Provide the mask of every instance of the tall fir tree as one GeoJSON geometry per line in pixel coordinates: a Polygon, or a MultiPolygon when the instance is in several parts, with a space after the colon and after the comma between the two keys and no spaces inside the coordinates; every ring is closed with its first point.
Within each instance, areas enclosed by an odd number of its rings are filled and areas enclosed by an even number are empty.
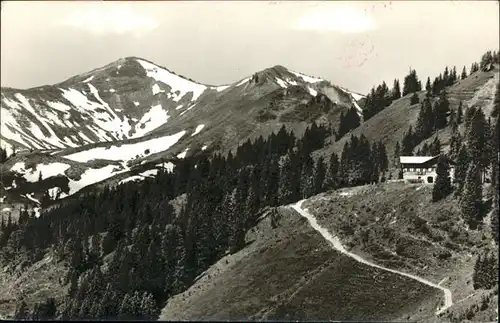
{"type": "Polygon", "coordinates": [[[467,71],[465,66],[464,65],[461,75],[461,79],[464,80],[467,76],[467,71]]]}
{"type": "Polygon", "coordinates": [[[418,104],[420,100],[419,101],[419,97],[417,93],[413,93],[413,94],[410,99],[410,105],[418,104]]]}
{"type": "Polygon", "coordinates": [[[337,155],[334,151],[332,153],[329,160],[327,172],[325,180],[325,188],[328,189],[333,189],[337,188],[338,182],[338,178],[339,160],[337,155]]]}
{"type": "Polygon", "coordinates": [[[415,146],[415,134],[414,134],[412,126],[410,124],[410,126],[403,138],[401,146],[401,154],[404,156],[412,156],[413,154],[413,150],[415,146]]]}
{"type": "Polygon", "coordinates": [[[436,171],[436,178],[435,183],[433,187],[432,194],[432,199],[434,203],[448,196],[452,192],[452,188],[450,179],[449,166],[448,161],[444,155],[440,155],[437,162],[436,171]]]}
{"type": "Polygon", "coordinates": [[[452,134],[450,140],[450,146],[449,155],[452,160],[456,160],[459,154],[459,151],[461,146],[462,138],[457,126],[456,122],[455,121],[452,125],[452,134]]]}
{"type": "Polygon", "coordinates": [[[394,81],[393,88],[391,92],[392,96],[392,100],[396,100],[400,98],[401,98],[401,93],[400,84],[398,79],[395,79],[394,81]]]}
{"type": "Polygon", "coordinates": [[[488,127],[484,114],[481,108],[477,109],[469,123],[466,140],[469,151],[470,157],[475,163],[478,163],[480,171],[483,173],[488,164],[488,153],[487,149],[488,133],[487,127],[488,127]]]}
{"type": "Polygon", "coordinates": [[[431,156],[436,156],[441,154],[441,143],[437,135],[429,147],[429,152],[431,156]]]}
{"type": "Polygon", "coordinates": [[[313,179],[314,185],[314,193],[317,194],[322,193],[325,186],[325,180],[327,169],[325,168],[324,159],[321,155],[317,161],[314,170],[314,175],[313,179]]]}
{"type": "Polygon", "coordinates": [[[447,117],[450,111],[449,105],[450,107],[450,105],[445,91],[442,91],[438,100],[434,105],[433,114],[434,112],[435,122],[435,129],[443,129],[447,124],[447,117]]]}
{"type": "Polygon", "coordinates": [[[427,92],[427,93],[431,93],[432,89],[431,83],[430,81],[430,77],[428,77],[426,83],[425,88],[427,92]]]}
{"type": "Polygon", "coordinates": [[[399,142],[396,142],[394,150],[394,155],[393,153],[394,158],[393,161],[393,165],[395,168],[399,168],[399,159],[401,155],[401,150],[399,142]]]}
{"type": "Polygon", "coordinates": [[[468,167],[465,179],[465,182],[461,196],[460,205],[462,215],[464,219],[471,229],[476,229],[481,217],[482,191],[481,177],[480,172],[480,168],[478,164],[474,162],[471,162],[468,167]]]}
{"type": "Polygon", "coordinates": [[[462,124],[463,120],[463,107],[462,102],[461,100],[457,109],[456,116],[456,121],[458,125],[462,124]]]}

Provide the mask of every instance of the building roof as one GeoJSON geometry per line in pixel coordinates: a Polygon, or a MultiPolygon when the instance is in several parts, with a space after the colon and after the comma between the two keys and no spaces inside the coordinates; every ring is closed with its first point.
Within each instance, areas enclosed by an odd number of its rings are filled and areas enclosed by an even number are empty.
{"type": "Polygon", "coordinates": [[[422,164],[427,162],[439,156],[400,156],[400,163],[403,164],[422,164]]]}

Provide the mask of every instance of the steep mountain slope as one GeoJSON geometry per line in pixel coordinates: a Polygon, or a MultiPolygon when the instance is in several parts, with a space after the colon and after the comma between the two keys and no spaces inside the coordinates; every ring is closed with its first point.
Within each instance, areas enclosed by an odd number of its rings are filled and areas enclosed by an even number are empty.
{"type": "Polygon", "coordinates": [[[430,187],[397,183],[354,187],[326,192],[307,199],[303,204],[316,218],[318,223],[343,244],[347,251],[380,266],[421,278],[451,290],[453,302],[449,308],[438,312],[445,302],[443,292],[414,280],[362,264],[335,251],[308,222],[289,207],[272,209],[261,216],[257,225],[247,232],[245,248],[221,259],[202,274],[188,290],[171,298],[163,310],[160,319],[170,320],[225,319],[331,320],[457,322],[472,305],[467,301],[474,299],[476,303],[487,298],[487,304],[474,313],[474,321],[492,321],[495,317],[496,294],[494,290],[474,289],[471,280],[477,249],[490,245],[490,234],[487,230],[477,231],[463,229],[456,202],[452,197],[435,204],[431,200],[430,187]]]}
{"type": "Polygon", "coordinates": [[[165,320],[198,320],[203,319],[226,320],[242,319],[261,320],[350,320],[363,321],[416,320],[431,319],[442,300],[442,293],[416,281],[361,264],[336,251],[302,218],[293,210],[283,207],[264,214],[258,224],[247,233],[247,246],[237,253],[224,257],[203,274],[190,289],[170,299],[159,318],[165,320]]]}
{"type": "Polygon", "coordinates": [[[267,135],[285,125],[299,133],[311,122],[316,121],[336,126],[341,112],[356,104],[355,96],[345,89],[332,85],[327,81],[291,71],[282,66],[274,66],[232,84],[220,86],[202,85],[143,59],[128,57],[55,85],[23,90],[2,87],[0,143],[11,153],[14,149],[18,153],[1,166],[2,177],[1,195],[12,201],[20,195],[33,197],[32,201],[42,198],[45,190],[61,191],[58,197],[70,195],[89,185],[109,179],[116,183],[122,180],[141,180],[140,173],[155,174],[161,162],[173,162],[188,155],[200,153],[206,149],[228,151],[250,138],[267,135]],[[41,185],[42,191],[36,187],[40,173],[43,180],[51,180],[59,185],[41,185]],[[5,193],[13,187],[18,194],[5,193]]]}
{"type": "Polygon", "coordinates": [[[332,87],[326,81],[290,71],[280,65],[257,73],[252,78],[247,78],[233,84],[221,86],[211,86],[203,85],[187,79],[143,59],[129,57],[117,61],[103,67],[75,77],[55,85],[22,90],[2,88],[2,127],[1,132],[2,146],[19,149],[54,149],[81,146],[86,144],[119,140],[140,137],[163,125],[167,124],[176,119],[186,122],[205,107],[209,105],[216,109],[225,104],[235,108],[245,100],[255,100],[280,88],[291,86],[299,86],[305,89],[312,97],[316,96],[318,90],[326,92],[333,102],[350,105],[354,100],[348,92],[337,87],[332,87]],[[259,77],[258,88],[247,86],[259,77]],[[178,118],[192,109],[191,117],[178,118]]]}
{"type": "MultiPolygon", "coordinates": [[[[315,157],[324,156],[328,156],[333,152],[340,154],[345,143],[349,139],[351,134],[359,137],[362,133],[371,141],[382,141],[386,146],[389,159],[391,162],[396,142],[401,141],[405,133],[408,129],[409,125],[415,125],[421,104],[410,105],[410,100],[412,93],[395,101],[389,106],[368,120],[333,144],[319,151],[315,152],[315,157]]],[[[491,114],[496,84],[499,82],[499,68],[496,64],[493,69],[486,72],[482,71],[478,71],[470,75],[465,79],[458,82],[446,89],[450,105],[450,109],[457,109],[461,100],[464,110],[470,106],[481,106],[487,117],[491,114]]],[[[444,151],[447,151],[451,132],[450,126],[438,131],[437,135],[441,141],[444,151]]],[[[425,97],[425,90],[418,93],[420,103],[425,97]]],[[[435,135],[430,138],[422,142],[421,145],[434,139],[435,135]]],[[[463,131],[463,125],[460,125],[460,130],[463,131]]]]}

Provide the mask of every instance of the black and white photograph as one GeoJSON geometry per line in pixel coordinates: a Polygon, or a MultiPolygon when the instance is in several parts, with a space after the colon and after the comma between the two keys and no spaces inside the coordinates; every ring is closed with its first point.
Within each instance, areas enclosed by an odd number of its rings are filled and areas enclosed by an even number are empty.
{"type": "Polygon", "coordinates": [[[498,322],[499,224],[500,1],[102,1],[1,1],[0,218],[0,321],[91,321],[388,322],[498,322]]]}

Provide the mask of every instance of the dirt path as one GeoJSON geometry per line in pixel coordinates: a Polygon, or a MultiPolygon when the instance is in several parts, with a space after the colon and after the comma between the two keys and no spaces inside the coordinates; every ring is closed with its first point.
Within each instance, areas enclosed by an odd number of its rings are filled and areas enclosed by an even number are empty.
{"type": "Polygon", "coordinates": [[[335,237],[330,234],[327,229],[320,226],[314,216],[306,209],[302,209],[301,205],[306,200],[302,200],[289,206],[308,220],[313,228],[323,236],[326,240],[330,242],[335,249],[359,262],[375,268],[381,269],[387,271],[413,279],[432,287],[442,290],[444,294],[444,306],[437,311],[436,314],[440,314],[453,305],[452,295],[449,289],[438,285],[420,277],[389,268],[383,267],[368,261],[355,254],[350,252],[345,249],[338,237],[335,237]]]}

